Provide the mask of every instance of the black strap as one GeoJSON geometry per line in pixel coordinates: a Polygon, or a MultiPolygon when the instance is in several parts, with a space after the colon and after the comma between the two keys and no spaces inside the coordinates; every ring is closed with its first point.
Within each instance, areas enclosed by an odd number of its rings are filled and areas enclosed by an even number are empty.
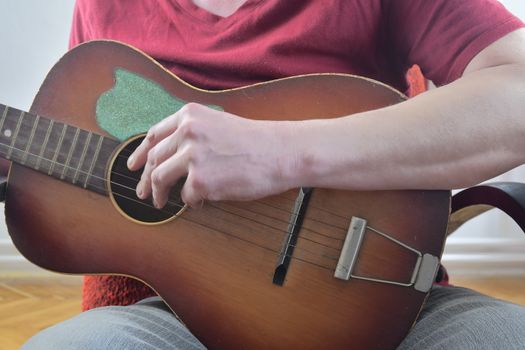
{"type": "Polygon", "coordinates": [[[525,184],[516,182],[496,182],[476,186],[466,189],[454,195],[452,199],[451,216],[449,224],[449,235],[457,229],[457,228],[470,219],[494,207],[500,209],[511,217],[525,233],[525,184]]]}
{"type": "Polygon", "coordinates": [[[4,202],[6,198],[7,181],[7,177],[5,176],[0,176],[0,202],[4,202]]]}

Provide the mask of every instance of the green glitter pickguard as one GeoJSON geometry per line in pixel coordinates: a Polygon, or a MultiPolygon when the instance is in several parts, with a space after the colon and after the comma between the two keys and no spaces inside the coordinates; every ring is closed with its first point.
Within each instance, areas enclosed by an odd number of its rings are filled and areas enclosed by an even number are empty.
{"type": "MultiPolygon", "coordinates": [[[[122,141],[135,135],[146,132],[149,128],[163,119],[173,114],[186,104],[187,102],[169,94],[160,85],[137,74],[118,67],[115,71],[115,85],[109,90],[101,95],[98,100],[96,106],[96,115],[97,121],[100,127],[114,137],[122,141]]],[[[219,110],[223,109],[217,106],[209,105],[208,107],[219,110]]]]}

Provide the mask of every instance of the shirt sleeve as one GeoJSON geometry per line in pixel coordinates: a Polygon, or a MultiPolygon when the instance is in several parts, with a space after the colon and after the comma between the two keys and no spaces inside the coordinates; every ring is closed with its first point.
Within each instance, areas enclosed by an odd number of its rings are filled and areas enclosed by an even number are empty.
{"type": "Polygon", "coordinates": [[[465,68],[475,55],[495,41],[507,34],[524,26],[523,22],[512,14],[497,0],[385,0],[384,5],[389,50],[389,56],[405,69],[414,64],[418,64],[427,78],[431,80],[437,85],[442,85],[452,82],[461,76],[465,68]]]}

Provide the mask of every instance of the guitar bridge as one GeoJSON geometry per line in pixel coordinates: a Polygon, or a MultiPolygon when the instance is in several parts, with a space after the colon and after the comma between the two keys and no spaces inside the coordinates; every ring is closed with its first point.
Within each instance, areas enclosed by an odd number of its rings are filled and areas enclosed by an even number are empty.
{"type": "Polygon", "coordinates": [[[439,260],[436,256],[429,254],[423,254],[419,251],[392,237],[382,232],[368,226],[366,220],[358,217],[352,217],[351,221],[337,265],[334,276],[336,278],[344,280],[348,280],[351,278],[406,287],[412,287],[421,292],[428,292],[432,286],[439,267],[439,260]],[[363,239],[367,229],[387,239],[417,255],[417,259],[409,282],[397,281],[389,280],[367,276],[360,276],[353,273],[356,264],[363,239]]]}
{"type": "Polygon", "coordinates": [[[311,188],[300,188],[295,203],[293,211],[291,214],[286,236],[284,238],[281,250],[274,273],[273,283],[277,285],[282,286],[284,283],[288,268],[293,255],[293,251],[298,239],[299,231],[301,227],[312,191],[311,188]]]}

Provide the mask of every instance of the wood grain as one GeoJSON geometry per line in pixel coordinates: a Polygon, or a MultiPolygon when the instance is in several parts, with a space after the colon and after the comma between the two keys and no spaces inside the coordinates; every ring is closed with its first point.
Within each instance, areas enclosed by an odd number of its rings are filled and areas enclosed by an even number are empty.
{"type": "Polygon", "coordinates": [[[0,329],[1,349],[6,350],[12,350],[17,349],[31,336],[41,330],[71,317],[80,312],[81,288],[81,279],[77,277],[71,277],[63,280],[33,279],[21,278],[0,279],[0,329]]]}
{"type": "Polygon", "coordinates": [[[459,277],[452,277],[450,282],[454,285],[468,287],[484,294],[525,306],[525,293],[523,292],[525,289],[525,276],[512,278],[508,277],[485,277],[483,278],[463,277],[457,276],[459,277]]]}

